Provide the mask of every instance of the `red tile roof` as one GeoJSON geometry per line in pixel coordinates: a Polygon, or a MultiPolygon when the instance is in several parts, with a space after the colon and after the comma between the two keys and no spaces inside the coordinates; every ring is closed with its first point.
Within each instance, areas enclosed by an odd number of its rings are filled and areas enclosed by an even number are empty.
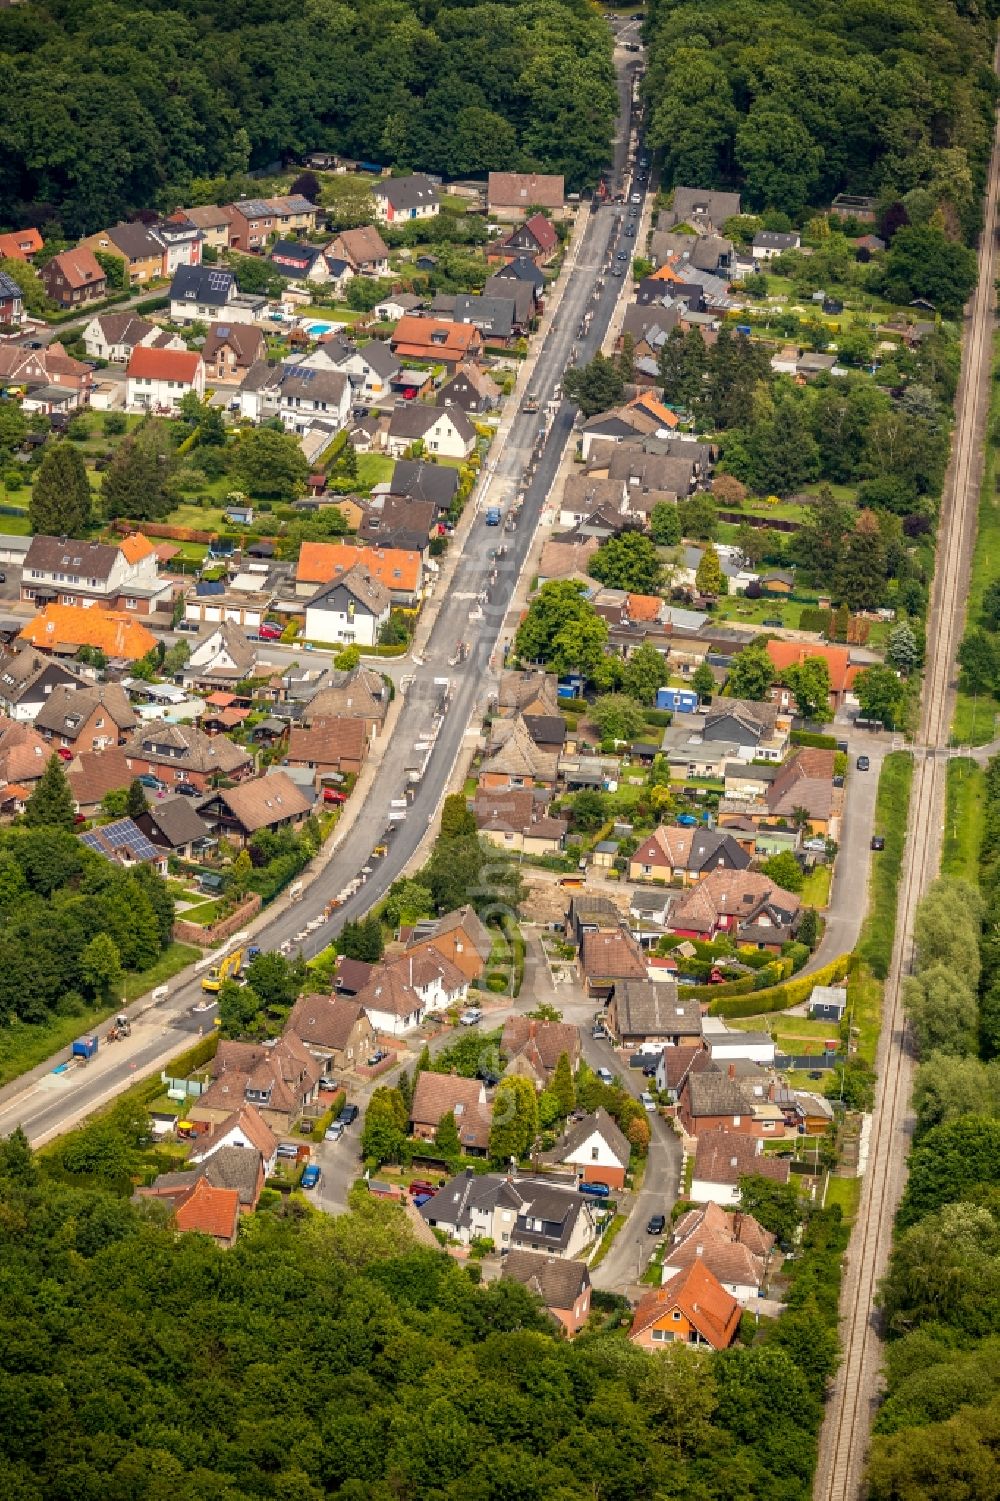
{"type": "Polygon", "coordinates": [[[203,1233],[220,1240],[230,1241],[235,1237],[240,1210],[238,1189],[214,1188],[202,1177],[197,1182],[178,1203],[174,1216],[178,1230],[203,1233]]]}
{"type": "Polygon", "coordinates": [[[715,1350],[727,1349],[735,1336],[740,1320],[740,1306],[699,1259],[641,1301],[636,1310],[630,1334],[633,1339],[669,1317],[676,1308],[688,1322],[715,1350]]]}
{"type": "Polygon", "coordinates": [[[128,377],[178,381],[191,385],[196,381],[202,363],[200,354],[193,352],[136,346],[129,359],[126,372],[128,377]]]}
{"type": "Polygon", "coordinates": [[[838,694],[848,690],[859,668],[850,665],[850,653],[846,647],[813,643],[803,643],[771,639],[766,644],[768,655],[779,677],[790,668],[813,658],[819,658],[827,663],[832,691],[838,694]]]}

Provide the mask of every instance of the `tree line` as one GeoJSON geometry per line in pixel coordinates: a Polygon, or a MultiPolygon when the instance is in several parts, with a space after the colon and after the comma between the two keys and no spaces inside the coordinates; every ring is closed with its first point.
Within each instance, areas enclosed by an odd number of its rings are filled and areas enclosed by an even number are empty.
{"type": "Polygon", "coordinates": [[[971,237],[977,227],[993,124],[995,84],[991,63],[996,0],[978,6],[946,0],[892,0],[880,7],[843,6],[836,0],[805,0],[791,8],[778,2],[650,0],[647,24],[649,64],[645,87],[651,110],[649,140],[664,153],[664,184],[741,188],[747,206],[798,216],[810,204],[828,204],[841,190],[871,195],[887,204],[900,200],[913,220],[938,212],[954,235],[971,237]]]}
{"type": "Polygon", "coordinates": [[[978,890],[963,881],[938,879],[920,905],[915,923],[916,973],[904,983],[904,1003],[919,1059],[912,1093],[917,1128],[889,1267],[878,1294],[889,1337],[886,1398],[877,1419],[869,1470],[869,1497],[875,1501],[911,1496],[931,1501],[996,1494],[1000,1483],[1000,1156],[1000,985],[996,981],[1000,899],[1000,761],[995,757],[987,769],[978,890]]]}
{"type": "Polygon", "coordinates": [[[572,189],[593,182],[607,159],[617,103],[609,29],[599,13],[581,0],[542,0],[538,3],[421,6],[406,0],[370,0],[362,6],[301,7],[286,0],[227,9],[199,0],[181,6],[154,0],[138,8],[113,0],[48,0],[0,14],[0,223],[40,223],[48,236],[87,234],[143,209],[171,210],[180,203],[211,201],[228,178],[320,148],[359,159],[460,177],[496,169],[564,172],[572,189]]]}

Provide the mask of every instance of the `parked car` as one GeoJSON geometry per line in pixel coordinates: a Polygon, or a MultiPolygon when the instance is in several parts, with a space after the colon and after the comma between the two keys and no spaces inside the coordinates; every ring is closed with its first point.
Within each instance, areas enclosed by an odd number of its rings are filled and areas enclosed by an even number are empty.
{"type": "Polygon", "coordinates": [[[655,1112],[657,1108],[656,1103],[652,1096],[647,1092],[643,1092],[640,1097],[641,1104],[647,1112],[655,1112]]]}
{"type": "Polygon", "coordinates": [[[181,782],[174,785],[174,793],[187,797],[196,796],[200,795],[199,790],[192,782],[181,782]]]}
{"type": "Polygon", "coordinates": [[[662,1214],[655,1214],[650,1217],[646,1228],[648,1234],[659,1235],[664,1233],[666,1224],[665,1216],[662,1214]]]}
{"type": "Polygon", "coordinates": [[[359,1107],[354,1104],[346,1104],[342,1110],[339,1119],[345,1128],[351,1125],[359,1116],[359,1107]]]}
{"type": "Polygon", "coordinates": [[[387,1050],[379,1048],[366,1059],[366,1066],[371,1068],[376,1067],[383,1062],[388,1055],[387,1050]]]}
{"type": "Polygon", "coordinates": [[[326,1131],[324,1137],[326,1141],[336,1142],[341,1138],[344,1133],[344,1125],[339,1121],[335,1121],[326,1131]]]}
{"type": "Polygon", "coordinates": [[[642,1067],[642,1073],[644,1077],[649,1078],[655,1077],[658,1065],[658,1056],[650,1058],[647,1054],[647,1058],[642,1067]]]}
{"type": "Polygon", "coordinates": [[[626,225],[624,232],[627,237],[634,237],[636,233],[636,229],[634,224],[630,223],[626,225]]]}
{"type": "Polygon", "coordinates": [[[867,772],[870,768],[870,758],[866,755],[858,755],[856,763],[857,770],[867,772]]]}
{"type": "Polygon", "coordinates": [[[419,1209],[429,1202],[434,1195],[423,1193],[414,1197],[412,1202],[415,1208],[419,1209]]]}
{"type": "Polygon", "coordinates": [[[347,794],[335,789],[329,788],[324,788],[323,795],[323,802],[329,804],[341,805],[347,802],[347,794]]]}
{"type": "Polygon", "coordinates": [[[408,1187],[408,1192],[412,1197],[421,1194],[432,1196],[436,1193],[435,1187],[425,1180],[414,1179],[408,1187]]]}
{"type": "Polygon", "coordinates": [[[596,1076],[604,1083],[611,1086],[614,1082],[614,1076],[610,1070],[603,1066],[596,1069],[596,1076]]]}
{"type": "Polygon", "coordinates": [[[160,791],[165,791],[165,785],[159,778],[152,774],[146,773],[139,775],[137,779],[140,785],[151,790],[160,791]]]}
{"type": "Polygon", "coordinates": [[[319,1087],[323,1090],[336,1090],[338,1086],[336,1079],[332,1076],[324,1075],[319,1078],[319,1087]]]}
{"type": "Polygon", "coordinates": [[[282,628],[274,623],[264,621],[259,628],[259,639],[266,641],[277,641],[281,639],[282,633],[282,628]]]}
{"type": "Polygon", "coordinates": [[[599,1024],[595,1024],[592,1028],[592,1039],[604,1039],[607,1035],[606,1031],[603,1025],[599,1024]]]}
{"type": "Polygon", "coordinates": [[[872,836],[871,841],[871,850],[878,852],[884,851],[885,847],[885,838],[882,836],[872,836]]]}
{"type": "Polygon", "coordinates": [[[624,275],[624,271],[622,267],[616,264],[611,268],[611,275],[617,278],[622,278],[624,275]]]}
{"type": "Polygon", "coordinates": [[[277,1157],[281,1158],[292,1159],[297,1158],[299,1149],[296,1143],[288,1141],[283,1141],[278,1143],[276,1151],[277,1157]]]}
{"type": "Polygon", "coordinates": [[[467,1009],[460,1014],[459,1019],[460,1024],[464,1026],[474,1026],[482,1019],[483,1013],[481,1009],[473,1007],[467,1009]]]}
{"type": "Polygon", "coordinates": [[[303,1171],[301,1179],[301,1187],[307,1190],[311,1190],[318,1186],[321,1179],[321,1169],[315,1164],[309,1164],[303,1171]]]}
{"type": "Polygon", "coordinates": [[[579,1192],[588,1196],[600,1199],[606,1199],[610,1197],[610,1186],[606,1183],[597,1181],[591,1182],[581,1181],[578,1185],[579,1192]]]}

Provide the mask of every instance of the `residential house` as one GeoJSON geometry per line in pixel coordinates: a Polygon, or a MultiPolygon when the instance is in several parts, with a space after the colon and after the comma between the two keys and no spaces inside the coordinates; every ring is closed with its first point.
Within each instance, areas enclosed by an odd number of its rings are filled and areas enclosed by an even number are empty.
{"type": "Polygon", "coordinates": [[[204,240],[201,230],[194,222],[175,215],[150,227],[150,231],[162,246],[162,276],[171,276],[180,265],[200,265],[204,240]]]}
{"type": "Polygon", "coordinates": [[[483,296],[514,303],[513,327],[527,331],[540,310],[540,299],[538,290],[532,282],[496,272],[488,278],[483,287],[483,296]]]}
{"type": "Polygon", "coordinates": [[[660,230],[685,223],[702,235],[722,230],[727,220],[739,216],[741,211],[739,193],[678,186],[674,190],[671,208],[660,213],[657,226],[660,230]]]}
{"type": "Polygon", "coordinates": [[[273,1132],[256,1107],[249,1104],[242,1104],[208,1132],[196,1135],[189,1153],[189,1161],[198,1164],[206,1162],[219,1151],[236,1148],[259,1153],[266,1175],[273,1171],[277,1161],[277,1141],[273,1132]]]}
{"type": "Polygon", "coordinates": [[[639,946],[628,932],[620,927],[616,930],[584,931],[579,950],[579,967],[589,995],[609,1002],[623,982],[630,980],[642,981],[648,978],[647,964],[639,946]]]}
{"type": "MultiPolygon", "coordinates": [[[[621,912],[609,897],[590,892],[577,892],[572,895],[569,911],[564,924],[567,937],[581,947],[585,934],[602,932],[617,933],[621,925],[621,912]]],[[[645,978],[645,973],[637,978],[645,978]]]]}
{"type": "Polygon", "coordinates": [[[500,221],[520,220],[533,209],[547,210],[558,218],[565,212],[565,186],[563,176],[532,173],[493,172],[489,173],[487,188],[487,212],[490,217],[500,221]]]}
{"type": "Polygon", "coordinates": [[[57,686],[79,686],[84,680],[78,672],[24,645],[12,655],[0,657],[0,714],[19,722],[32,723],[40,710],[57,686]]]}
{"type": "Polygon", "coordinates": [[[626,488],[624,482],[596,478],[588,473],[570,473],[565,481],[560,502],[559,525],[566,528],[576,527],[584,522],[598,509],[607,508],[613,513],[621,513],[626,499],[626,488]]]}
{"type": "Polygon", "coordinates": [[[153,1198],[167,1203],[173,1208],[185,1202],[196,1183],[203,1180],[214,1189],[234,1191],[238,1194],[240,1215],[251,1213],[256,1209],[265,1181],[264,1163],[259,1151],[238,1146],[219,1147],[205,1162],[183,1170],[158,1174],[151,1185],[138,1187],[133,1199],[153,1198]]]}
{"type": "Polygon", "coordinates": [[[505,1022],[501,1038],[500,1051],[509,1060],[505,1072],[528,1078],[541,1090],[551,1083],[560,1058],[565,1055],[574,1073],[581,1055],[580,1033],[577,1027],[567,1023],[539,1020],[521,1015],[513,1015],[505,1022]]]}
{"type": "Polygon", "coordinates": [[[212,322],[201,350],[207,380],[225,383],[237,383],[253,365],[266,358],[266,345],[263,333],[253,325],[212,322]]]}
{"type": "Polygon", "coordinates": [[[44,240],[39,230],[33,226],[22,230],[0,234],[0,259],[18,260],[30,263],[36,254],[44,248],[44,240]]]}
{"type": "Polygon", "coordinates": [[[407,950],[404,959],[419,952],[435,951],[431,957],[443,957],[453,965],[468,982],[477,982],[485,971],[492,947],[489,933],[473,908],[468,905],[444,915],[437,920],[428,936],[413,943],[407,950]]]}
{"type": "Polygon", "coordinates": [[[442,407],[449,408],[453,407],[469,415],[482,415],[494,409],[500,402],[500,389],[488,374],[472,363],[462,363],[456,370],[454,375],[439,391],[439,402],[442,407]]]}
{"type": "Polygon", "coordinates": [[[202,248],[227,249],[229,245],[229,218],[223,209],[217,205],[202,205],[178,210],[166,223],[173,221],[192,224],[202,233],[202,248]]]}
{"type": "Polygon", "coordinates": [[[63,309],[103,299],[107,289],[107,277],[91,249],[81,246],[56,254],[38,273],[48,297],[63,309]]]}
{"type": "Polygon", "coordinates": [[[740,1200],[739,1179],[749,1176],[764,1176],[780,1184],[788,1183],[790,1171],[789,1159],[764,1154],[762,1139],[728,1129],[705,1130],[698,1138],[691,1185],[687,1196],[696,1204],[713,1202],[719,1205],[738,1205],[740,1200]]]}
{"type": "Polygon", "coordinates": [[[383,726],[388,709],[388,692],[380,674],[372,669],[361,665],[351,670],[332,669],[322,677],[319,684],[302,711],[302,722],[307,728],[320,721],[344,717],[359,718],[364,721],[368,738],[376,736],[383,726]]]}
{"type": "Polygon", "coordinates": [[[434,365],[440,364],[451,370],[478,354],[483,344],[482,335],[474,325],[439,319],[407,315],[399,320],[390,338],[391,348],[400,359],[424,360],[434,365]]]}
{"type": "Polygon", "coordinates": [[[759,230],[754,236],[752,244],[752,253],[756,261],[769,261],[789,251],[799,250],[801,243],[801,238],[798,232],[782,232],[759,230]]]}
{"type": "Polygon", "coordinates": [[[319,543],[306,541],[301,546],[296,571],[296,595],[312,599],[320,586],[332,583],[362,564],[375,582],[388,591],[391,603],[407,606],[415,605],[420,595],[422,576],[422,559],[419,551],[407,552],[384,548],[361,547],[348,543],[319,543]]]}
{"type": "MultiPolygon", "coordinates": [[[[23,802],[43,773],[53,753],[51,746],[29,724],[0,717],[0,789],[0,795],[5,805],[11,798],[10,788],[22,788],[25,796],[16,800],[23,802]]],[[[4,811],[19,811],[14,809],[4,811]]]]}
{"type": "Polygon", "coordinates": [[[654,1351],[672,1342],[718,1351],[728,1348],[737,1335],[741,1314],[740,1305],[703,1262],[697,1260],[686,1269],[675,1274],[659,1288],[642,1298],[636,1309],[629,1333],[629,1341],[643,1349],[654,1351]]]}
{"type": "Polygon", "coordinates": [[[265,1124],[276,1134],[287,1134],[304,1113],[316,1105],[321,1068],[300,1039],[287,1029],[276,1042],[266,1044],[221,1040],[216,1053],[207,1066],[213,1081],[191,1106],[187,1117],[191,1123],[217,1127],[248,1105],[254,1107],[265,1124]]]}
{"type": "Polygon", "coordinates": [[[229,249],[245,253],[262,251],[272,235],[278,232],[273,208],[267,200],[243,198],[237,203],[223,205],[223,211],[229,220],[229,249]]]}
{"type": "Polygon", "coordinates": [[[548,537],[543,544],[538,564],[538,586],[552,580],[574,577],[586,578],[590,560],[601,544],[599,539],[592,535],[580,536],[570,533],[560,537],[548,537]]]}
{"type": "Polygon", "coordinates": [[[165,244],[153,229],[139,221],[127,223],[120,223],[108,230],[99,231],[81,242],[83,248],[120,258],[124,264],[126,286],[139,285],[161,278],[165,274],[164,259],[165,244]]]}
{"type": "Polygon", "coordinates": [[[299,362],[299,368],[337,369],[348,375],[354,397],[369,401],[384,397],[389,393],[392,381],[399,372],[399,361],[387,343],[373,339],[361,347],[332,339],[322,342],[299,362]]]}
{"type": "Polygon", "coordinates": [[[505,792],[520,788],[543,787],[554,788],[558,778],[558,753],[540,748],[535,742],[522,716],[514,719],[502,719],[495,722],[492,728],[490,750],[484,758],[479,771],[478,786],[485,793],[505,792]]]}
{"type": "Polygon", "coordinates": [[[307,768],[314,771],[317,784],[327,780],[340,780],[349,775],[358,775],[368,754],[369,738],[366,723],[363,719],[339,717],[326,720],[314,720],[310,728],[295,727],[291,729],[284,763],[292,767],[307,768]]]}
{"type": "Polygon", "coordinates": [[[138,347],[133,349],[126,368],[126,406],[129,410],[151,412],[176,411],[184,395],[191,394],[203,399],[205,388],[205,366],[200,354],[195,352],[138,347]]]}
{"type": "Polygon", "coordinates": [[[99,750],[124,743],[139,721],[123,688],[116,681],[100,684],[76,685],[65,684],[54,688],[34,719],[35,728],[49,743],[63,748],[99,750]]]}
{"type": "Polygon", "coordinates": [[[471,1168],[445,1185],[434,1197],[421,1207],[420,1214],[427,1224],[466,1246],[476,1239],[490,1239],[503,1255],[514,1249],[528,1249],[572,1261],[593,1240],[597,1216],[590,1201],[567,1186],[561,1187],[551,1181],[524,1176],[510,1177],[496,1173],[476,1175],[471,1168]]]}
{"type": "Polygon", "coordinates": [[[423,553],[428,551],[431,537],[440,535],[440,525],[434,503],[407,500],[401,497],[373,495],[368,505],[359,518],[357,526],[358,541],[369,545],[423,553]]]}
{"type": "Polygon", "coordinates": [[[397,460],[387,489],[390,495],[419,500],[431,500],[439,516],[449,510],[455,501],[461,479],[456,468],[417,460],[397,460]]]}
{"type": "MultiPolygon", "coordinates": [[[[141,344],[149,345],[162,333],[155,325],[143,318],[130,313],[107,313],[93,316],[84,329],[82,336],[88,359],[103,359],[113,363],[126,363],[135,347],[141,344]]],[[[184,342],[178,339],[176,347],[185,348],[184,342]]]]}
{"type": "Polygon", "coordinates": [[[319,589],[305,608],[305,635],[307,639],[322,643],[341,643],[374,646],[390,615],[390,596],[388,590],[373,578],[365,565],[359,562],[347,572],[319,589]]]}
{"type": "Polygon", "coordinates": [[[268,259],[276,271],[290,279],[301,282],[323,282],[329,279],[329,272],[323,251],[317,246],[300,241],[288,240],[277,240],[271,247],[268,259]]]}
{"type": "Polygon", "coordinates": [[[558,713],[557,679],[555,675],[538,669],[529,668],[522,670],[505,670],[501,673],[498,697],[498,709],[501,717],[512,717],[519,713],[526,715],[550,715],[558,713]]]}
{"type": "Polygon", "coordinates": [[[240,1214],[240,1195],[237,1189],[213,1187],[205,1177],[199,1176],[196,1182],[176,1199],[173,1217],[176,1229],[182,1233],[199,1233],[207,1236],[222,1248],[232,1248],[237,1238],[240,1214]]]}
{"type": "Polygon", "coordinates": [[[133,612],[138,615],[147,615],[171,601],[170,583],[159,579],[154,547],[140,534],[132,534],[117,545],[87,542],[38,534],[33,537],[23,562],[21,578],[21,599],[40,608],[50,605],[93,605],[103,610],[133,612]]]}
{"type": "Polygon", "coordinates": [[[355,1000],[333,995],[311,995],[300,997],[289,1016],[287,1026],[323,1065],[325,1073],[332,1069],[344,1072],[353,1070],[370,1056],[376,1045],[376,1030],[363,1007],[355,1000]]]}
{"type": "Polygon", "coordinates": [[[545,274],[530,257],[522,255],[500,266],[486,282],[486,289],[493,290],[491,283],[498,283],[501,279],[526,286],[531,289],[534,304],[537,309],[542,301],[545,288],[545,274]]]}
{"type": "Polygon", "coordinates": [[[476,431],[461,409],[426,405],[414,402],[396,408],[391,414],[387,437],[387,450],[392,457],[403,457],[414,444],[421,444],[424,452],[445,458],[467,459],[476,447],[476,431]]]}
{"type": "Polygon", "coordinates": [[[696,1045],[683,1045],[664,1048],[658,1056],[655,1080],[658,1093],[666,1096],[670,1104],[676,1104],[689,1074],[715,1070],[707,1049],[700,1043],[696,1045]]]}
{"type": "Polygon", "coordinates": [[[140,726],[125,750],[132,775],[153,774],[168,785],[179,782],[192,784],[200,791],[208,791],[215,777],[236,778],[250,774],[253,767],[252,758],[246,751],[224,736],[210,737],[195,726],[152,721],[140,726]]]}
{"type": "Polygon", "coordinates": [[[184,686],[199,688],[213,688],[231,685],[252,677],[257,663],[257,648],[233,622],[223,620],[194,643],[183,671],[184,686]]]}
{"type": "Polygon", "coordinates": [[[96,827],[79,836],[80,842],[99,854],[109,862],[130,870],[138,866],[148,866],[165,878],[167,874],[168,863],[166,853],[154,847],[131,818],[124,817],[96,827]]]}
{"type": "Polygon", "coordinates": [[[184,859],[198,859],[208,846],[215,843],[208,826],[200,816],[189,798],[179,795],[151,802],[147,810],[135,818],[136,825],[156,848],[184,859]]]}
{"type": "Polygon", "coordinates": [[[790,820],[815,835],[838,838],[841,795],[833,783],[834,767],[834,751],[802,746],[781,766],[763,795],[770,820],[790,820]]]}
{"type": "Polygon", "coordinates": [[[234,273],[219,266],[201,266],[181,265],[175,272],[169,293],[171,322],[185,324],[197,321],[210,322],[223,319],[230,323],[254,323],[266,313],[267,297],[240,294],[234,273]]]}
{"type": "Polygon", "coordinates": [[[372,187],[377,219],[382,223],[394,225],[415,220],[422,220],[438,216],[440,209],[440,198],[437,187],[430,179],[422,174],[413,174],[408,176],[383,178],[372,187]]]}
{"type": "Polygon", "coordinates": [[[625,1135],[602,1106],[595,1111],[569,1124],[562,1139],[543,1159],[547,1163],[572,1171],[579,1182],[604,1182],[612,1189],[624,1189],[630,1158],[631,1148],[625,1135]]]}
{"type": "Polygon", "coordinates": [[[483,1156],[487,1155],[493,1107],[487,1103],[485,1087],[480,1080],[435,1073],[425,1069],[417,1077],[411,1105],[409,1126],[411,1135],[423,1141],[433,1141],[442,1119],[449,1112],[453,1114],[463,1151],[466,1155],[483,1156]]]}
{"type": "Polygon", "coordinates": [[[415,988],[408,983],[405,972],[398,964],[388,965],[383,963],[374,967],[367,983],[357,994],[357,1000],[366,1012],[378,1033],[391,1037],[403,1035],[419,1026],[425,1013],[425,1004],[415,988]]]}
{"type": "Polygon", "coordinates": [[[66,416],[89,405],[93,386],[93,373],[89,365],[73,359],[59,342],[53,342],[43,349],[29,349],[16,344],[0,348],[0,389],[23,388],[21,405],[23,411],[66,416]]]}
{"type": "Polygon", "coordinates": [[[479,834],[501,848],[534,855],[557,854],[563,849],[568,829],[568,823],[549,814],[547,793],[540,797],[532,789],[513,789],[505,791],[478,789],[472,808],[479,834]]]}
{"type": "Polygon", "coordinates": [[[319,210],[313,202],[302,194],[276,195],[267,200],[276,229],[280,234],[295,233],[310,233],[316,229],[319,215],[319,210]]]}
{"type": "Polygon", "coordinates": [[[697,1000],[679,1001],[676,980],[671,977],[658,979],[627,979],[616,985],[606,1013],[606,1026],[618,1046],[655,1052],[661,1048],[700,1043],[702,1038],[702,1012],[697,1000]]]}
{"type": "Polygon", "coordinates": [[[768,639],[766,643],[767,652],[779,680],[771,691],[772,697],[785,712],[794,712],[794,695],[781,680],[789,669],[813,658],[818,658],[826,662],[831,683],[830,704],[834,713],[845,705],[850,695],[856,675],[860,668],[851,664],[849,648],[841,646],[768,639]]]}
{"type": "Polygon", "coordinates": [[[751,1084],[738,1078],[735,1064],[729,1063],[725,1072],[706,1069],[700,1072],[690,1072],[678,1096],[677,1116],[689,1136],[699,1137],[707,1132],[723,1131],[731,1135],[742,1134],[758,1138],[775,1133],[780,1122],[751,1084]],[[754,1107],[759,1103],[761,1108],[758,1112],[754,1107]]]}
{"type": "Polygon", "coordinates": [[[318,424],[322,424],[328,434],[326,447],[348,422],[351,406],[351,388],[348,375],[342,371],[286,363],[277,366],[258,361],[247,371],[240,388],[239,396],[242,415],[261,422],[277,416],[287,431],[301,437],[318,424]]]}
{"type": "MultiPolygon", "coordinates": [[[[245,847],[262,830],[273,832],[284,829],[298,829],[312,810],[312,802],[285,772],[272,770],[268,775],[250,780],[229,788],[218,788],[210,793],[200,805],[200,813],[213,832],[245,847]]],[[[212,744],[233,744],[219,737],[212,744]]]]}
{"type": "Polygon", "coordinates": [[[737,942],[776,952],[793,937],[798,924],[801,905],[798,895],[780,889],[762,873],[749,870],[715,869],[681,897],[671,916],[671,930],[686,937],[710,941],[721,933],[727,933],[737,942]]]}
{"type": "Polygon", "coordinates": [[[345,263],[352,273],[371,277],[387,276],[389,272],[389,250],[375,226],[364,226],[359,228],[345,230],[338,234],[324,252],[328,261],[345,263]]]}
{"type": "Polygon", "coordinates": [[[487,261],[505,263],[524,257],[529,259],[538,267],[546,266],[553,258],[559,247],[559,237],[551,221],[543,213],[536,213],[489,245],[487,249],[487,261]]]}
{"type": "Polygon", "coordinates": [[[75,604],[49,604],[28,622],[19,634],[19,639],[40,651],[72,657],[84,646],[94,647],[103,652],[110,662],[133,662],[147,655],[157,644],[155,636],[137,619],[114,611],[90,608],[75,604]]]}
{"type": "Polygon", "coordinates": [[[78,751],[64,767],[73,797],[75,810],[85,818],[91,818],[99,812],[104,798],[109,792],[126,789],[134,777],[122,748],[114,747],[101,751],[78,751]]]}
{"type": "Polygon", "coordinates": [[[519,322],[517,314],[518,303],[514,295],[501,295],[458,294],[455,298],[452,314],[454,321],[475,326],[482,333],[484,340],[495,346],[506,346],[511,344],[516,337],[526,331],[526,325],[519,322]]]}
{"type": "Polygon", "coordinates": [[[20,286],[8,273],[0,272],[0,325],[11,327],[19,325],[23,320],[23,294],[20,286]]]}
{"type": "Polygon", "coordinates": [[[713,869],[745,870],[750,864],[750,857],[733,838],[722,830],[661,825],[637,847],[629,862],[629,880],[680,881],[683,885],[700,879],[713,869]]]}
{"type": "Polygon", "coordinates": [[[584,1262],[513,1249],[503,1258],[501,1280],[517,1281],[538,1297],[570,1339],[587,1324],[590,1309],[591,1285],[588,1268],[584,1262]]]}

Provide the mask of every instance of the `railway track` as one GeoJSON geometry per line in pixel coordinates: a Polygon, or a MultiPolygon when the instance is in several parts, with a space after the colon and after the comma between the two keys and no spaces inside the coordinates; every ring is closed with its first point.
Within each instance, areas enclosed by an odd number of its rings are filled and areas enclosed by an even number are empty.
{"type": "Polygon", "coordinates": [[[821,1436],[814,1492],[815,1501],[857,1501],[862,1495],[870,1429],[879,1400],[882,1346],[874,1297],[888,1260],[894,1215],[904,1187],[912,1126],[909,1104],[913,1060],[907,1038],[900,983],[913,964],[913,918],[918,901],[938,871],[949,733],[954,700],[954,667],[963,625],[982,470],[982,442],[989,397],[995,294],[994,287],[998,192],[1000,188],[1000,126],[990,160],[978,282],[972,300],[957,401],[957,417],[950,470],[944,497],[928,628],[928,658],[919,741],[916,748],[909,826],[897,915],[897,943],[886,987],[877,1069],[879,1077],[868,1164],[858,1217],[846,1257],[841,1303],[842,1362],[828,1404],[821,1436]]]}

